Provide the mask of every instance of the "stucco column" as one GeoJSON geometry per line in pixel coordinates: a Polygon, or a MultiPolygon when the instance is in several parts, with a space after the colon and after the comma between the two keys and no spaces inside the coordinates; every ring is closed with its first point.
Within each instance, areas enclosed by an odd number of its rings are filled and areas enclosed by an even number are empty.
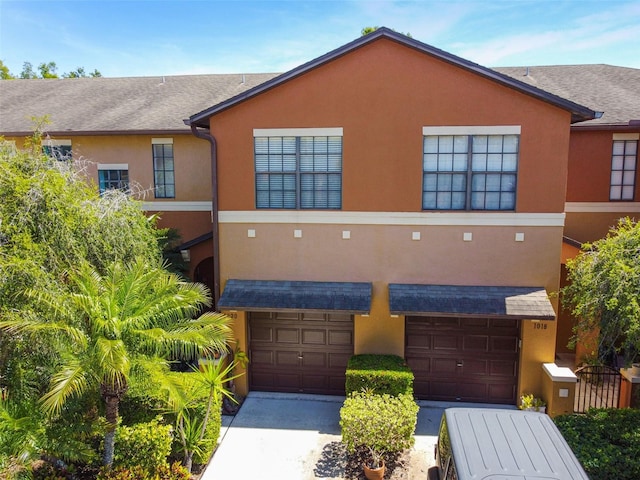
{"type": "Polygon", "coordinates": [[[554,363],[543,363],[543,398],[547,404],[546,413],[552,417],[564,414],[570,414],[574,412],[574,403],[577,378],[571,369],[564,367],[559,367],[554,363]]]}

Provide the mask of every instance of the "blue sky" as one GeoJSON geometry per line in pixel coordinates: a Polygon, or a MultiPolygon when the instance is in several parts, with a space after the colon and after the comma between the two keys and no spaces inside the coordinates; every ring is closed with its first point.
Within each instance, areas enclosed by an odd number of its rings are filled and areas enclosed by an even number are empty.
{"type": "Polygon", "coordinates": [[[364,26],[387,26],[403,33],[409,32],[416,39],[486,66],[508,66],[601,63],[640,68],[640,1],[612,0],[529,1],[525,0],[452,0],[443,2],[374,0],[333,1],[162,0],[133,1],[117,0],[68,0],[64,1],[0,0],[0,58],[15,75],[21,71],[23,62],[28,61],[35,65],[55,60],[60,74],[82,66],[88,71],[96,69],[108,77],[212,73],[282,72],[315,58],[358,37],[364,26]]]}

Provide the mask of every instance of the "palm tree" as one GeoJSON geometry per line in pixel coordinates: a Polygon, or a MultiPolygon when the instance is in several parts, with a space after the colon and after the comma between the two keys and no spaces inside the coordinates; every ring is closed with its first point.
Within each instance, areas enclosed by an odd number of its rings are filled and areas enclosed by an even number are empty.
{"type": "Polygon", "coordinates": [[[150,376],[157,377],[158,371],[165,367],[168,358],[191,358],[225,350],[230,337],[229,318],[219,313],[208,312],[193,320],[203,306],[211,304],[208,289],[201,284],[184,282],[161,266],[149,266],[139,262],[127,266],[115,261],[103,276],[91,266],[85,264],[69,277],[69,292],[62,295],[54,295],[49,292],[27,292],[47,314],[0,322],[0,329],[11,332],[48,334],[59,347],[60,360],[56,373],[52,376],[48,392],[40,399],[47,414],[58,414],[68,399],[98,388],[104,402],[107,425],[103,465],[111,466],[114,455],[114,443],[120,399],[126,394],[130,382],[150,376]]]}

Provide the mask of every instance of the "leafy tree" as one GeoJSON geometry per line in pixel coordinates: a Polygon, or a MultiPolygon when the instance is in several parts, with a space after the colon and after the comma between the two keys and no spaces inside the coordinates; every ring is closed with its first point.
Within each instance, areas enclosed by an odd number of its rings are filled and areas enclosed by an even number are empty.
{"type": "Polygon", "coordinates": [[[44,79],[59,78],[56,72],[57,70],[57,66],[55,62],[51,61],[47,63],[39,63],[38,69],[40,73],[40,77],[44,79]]]}
{"type": "Polygon", "coordinates": [[[36,73],[33,69],[33,65],[29,62],[24,62],[23,64],[23,68],[19,76],[19,78],[24,79],[29,79],[38,78],[36,73]]]}
{"type": "Polygon", "coordinates": [[[191,473],[194,455],[205,458],[212,452],[218,437],[220,428],[219,418],[221,414],[222,400],[223,396],[234,402],[233,394],[225,387],[230,382],[243,374],[232,374],[238,364],[235,360],[226,365],[222,360],[216,363],[206,363],[187,374],[175,374],[179,380],[176,384],[181,388],[177,390],[167,390],[166,402],[171,412],[176,415],[176,429],[181,451],[184,455],[183,465],[191,473]],[[213,437],[211,443],[208,437],[210,422],[212,414],[218,416],[213,437]],[[199,415],[198,407],[202,402],[203,398],[206,406],[203,415],[199,415]]]}
{"type": "Polygon", "coordinates": [[[9,79],[13,79],[15,78],[10,72],[8,67],[6,66],[2,60],[0,60],[0,79],[5,80],[9,79]]]}
{"type": "Polygon", "coordinates": [[[86,73],[84,67],[78,67],[77,69],[63,74],[63,78],[73,78],[102,77],[102,74],[96,69],[92,72],[86,73]]]}
{"type": "MultiPolygon", "coordinates": [[[[10,72],[8,67],[0,60],[0,79],[13,79],[17,78],[22,79],[29,79],[44,78],[42,79],[60,78],[57,72],[57,63],[52,61],[40,63],[35,71],[31,62],[23,62],[23,68],[18,77],[15,76],[10,72]]],[[[79,67],[74,70],[62,74],[61,78],[73,78],[102,77],[102,74],[96,69],[87,73],[84,67],[79,67]]]]}
{"type": "Polygon", "coordinates": [[[166,366],[166,358],[172,356],[189,358],[199,355],[211,355],[225,349],[230,333],[227,316],[208,312],[195,319],[190,318],[203,306],[210,304],[209,292],[203,285],[186,283],[160,266],[153,266],[141,261],[128,265],[118,262],[111,264],[103,275],[86,263],[76,272],[71,272],[68,281],[70,289],[53,295],[47,291],[29,291],[27,295],[35,300],[40,312],[25,312],[0,322],[0,328],[10,334],[23,334],[48,337],[57,347],[60,357],[56,372],[51,379],[48,392],[41,399],[46,412],[56,415],[70,399],[91,390],[99,390],[104,403],[107,423],[103,463],[108,466],[112,464],[114,455],[114,439],[120,400],[126,393],[130,382],[150,376],[158,376],[158,370],[166,366]]]}
{"type": "MultiPolygon", "coordinates": [[[[364,27],[361,31],[361,36],[364,36],[374,32],[375,31],[380,27],[376,26],[366,26],[368,27],[364,27]]],[[[403,34],[407,36],[407,37],[412,38],[412,35],[408,32],[403,34]]]]}
{"type": "Polygon", "coordinates": [[[573,316],[578,320],[574,332],[599,332],[598,356],[601,361],[607,361],[612,354],[622,354],[627,363],[637,358],[640,351],[640,223],[624,217],[606,237],[591,244],[583,244],[583,252],[567,263],[569,284],[562,290],[564,306],[572,309],[573,316]]]}

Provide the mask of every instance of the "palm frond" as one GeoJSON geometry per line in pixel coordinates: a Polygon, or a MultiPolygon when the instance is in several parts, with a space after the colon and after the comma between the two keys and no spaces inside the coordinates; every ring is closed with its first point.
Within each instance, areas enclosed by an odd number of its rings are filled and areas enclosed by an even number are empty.
{"type": "Polygon", "coordinates": [[[74,396],[78,396],[86,390],[88,386],[88,374],[82,364],[74,359],[70,361],[59,371],[53,375],[50,385],[50,389],[41,399],[41,403],[46,413],[53,414],[58,414],[69,397],[74,396]]]}
{"type": "Polygon", "coordinates": [[[94,347],[94,355],[102,377],[109,385],[116,385],[129,376],[130,366],[130,360],[128,350],[122,339],[110,339],[103,337],[98,337],[95,342],[94,347]]]}

